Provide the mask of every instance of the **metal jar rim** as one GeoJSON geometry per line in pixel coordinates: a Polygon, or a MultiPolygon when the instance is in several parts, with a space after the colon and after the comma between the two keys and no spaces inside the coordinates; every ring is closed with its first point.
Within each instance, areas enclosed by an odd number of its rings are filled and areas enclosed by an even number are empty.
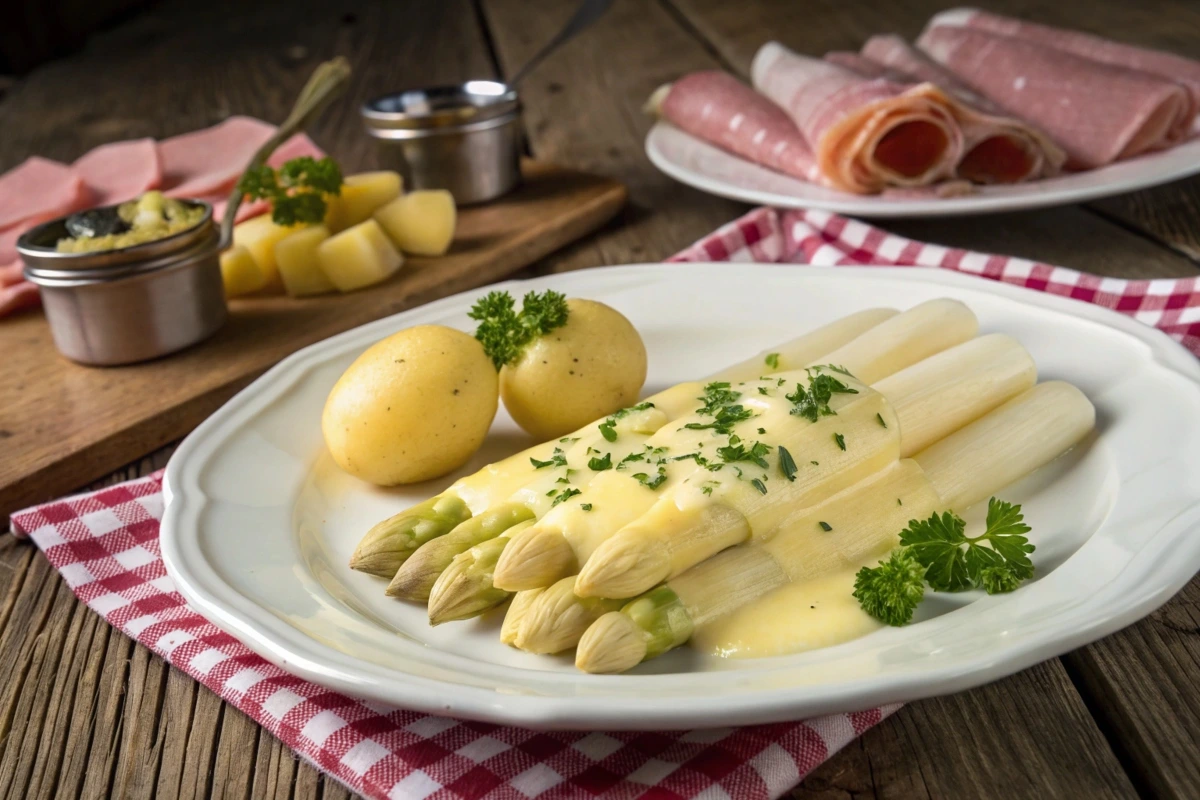
{"type": "Polygon", "coordinates": [[[469,81],[462,84],[405,90],[377,97],[364,104],[361,110],[364,124],[371,133],[382,138],[404,138],[393,136],[384,136],[384,132],[403,131],[428,135],[437,132],[464,131],[488,121],[498,124],[511,120],[519,111],[519,98],[515,89],[497,81],[469,81]]]}
{"type": "Polygon", "coordinates": [[[25,263],[25,277],[36,284],[47,286],[68,286],[104,282],[158,270],[217,246],[217,233],[213,224],[212,207],[208,203],[186,199],[182,202],[204,207],[205,213],[197,225],[161,239],[112,250],[77,253],[59,252],[54,245],[66,235],[65,222],[68,215],[46,222],[27,231],[18,239],[17,250],[25,263]]]}

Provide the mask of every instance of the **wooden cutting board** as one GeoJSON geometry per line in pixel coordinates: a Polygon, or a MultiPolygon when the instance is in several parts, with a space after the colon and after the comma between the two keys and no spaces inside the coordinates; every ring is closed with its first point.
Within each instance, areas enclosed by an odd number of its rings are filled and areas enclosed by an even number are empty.
{"type": "Polygon", "coordinates": [[[184,435],[270,366],[302,347],[372,320],[503,278],[603,225],[622,208],[627,194],[623,186],[613,180],[532,161],[523,165],[525,181],[520,189],[491,204],[460,210],[454,247],[441,258],[413,258],[387,283],[349,294],[299,299],[278,296],[234,299],[229,322],[215,337],[190,349],[153,362],[116,368],[87,368],[68,361],[55,350],[45,318],[36,311],[0,321],[0,522],[20,508],[64,495],[184,435]]]}

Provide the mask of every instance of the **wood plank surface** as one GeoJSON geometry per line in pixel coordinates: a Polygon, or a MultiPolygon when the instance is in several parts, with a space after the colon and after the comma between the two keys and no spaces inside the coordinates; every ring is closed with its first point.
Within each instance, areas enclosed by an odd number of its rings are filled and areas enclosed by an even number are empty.
{"type": "Polygon", "coordinates": [[[611,179],[527,160],[524,185],[498,202],[462,211],[454,244],[449,254],[438,258],[410,258],[393,279],[363,291],[298,299],[285,296],[244,297],[230,301],[231,318],[213,338],[170,357],[138,365],[99,369],[73,364],[57,354],[44,315],[30,312],[0,323],[0,346],[10,378],[0,385],[0,430],[6,457],[0,460],[0,520],[21,507],[48,500],[187,433],[241,388],[271,366],[302,347],[370,321],[507,276],[604,224],[624,205],[625,188],[611,179]]]}
{"type": "MultiPolygon", "coordinates": [[[[910,704],[820,767],[794,793],[803,798],[1142,797],[1200,797],[1197,688],[1198,590],[1196,584],[1144,622],[1099,643],[978,690],[910,704]]],[[[27,544],[0,540],[0,669],[12,677],[0,691],[0,796],[105,797],[120,789],[132,796],[306,798],[351,796],[218,698],[108,627],[74,600],[53,570],[27,544]]],[[[655,172],[641,151],[648,124],[639,107],[652,88],[688,70],[732,63],[717,41],[805,41],[822,50],[855,45],[866,29],[918,30],[934,0],[898,0],[890,4],[846,4],[833,1],[722,4],[714,0],[618,0],[609,16],[530,77],[523,91],[533,157],[609,175],[630,186],[630,206],[603,232],[538,263],[539,272],[663,258],[746,208],[678,185],[655,172]]],[[[176,50],[197,58],[196,92],[206,104],[283,110],[296,87],[275,92],[271,76],[298,82],[318,60],[340,51],[370,73],[456,80],[467,74],[511,73],[571,12],[566,3],[479,0],[477,9],[463,2],[351,4],[345,18],[313,4],[287,14],[257,7],[230,14],[218,3],[202,6],[169,3],[108,33],[87,52],[30,76],[48,88],[80,79],[89,64],[110,64],[123,77],[166,57],[156,38],[182,26],[176,50]],[[262,38],[264,49],[222,41],[211,56],[198,52],[213,33],[262,38]],[[116,52],[148,41],[150,55],[116,52]],[[237,86],[241,63],[250,72],[237,86]]],[[[1170,186],[1090,207],[951,222],[890,224],[907,235],[1049,260],[1104,274],[1146,277],[1194,274],[1195,185],[1184,181],[1179,195],[1170,186]]],[[[1091,5],[1070,24],[1195,53],[1200,34],[1186,3],[1149,0],[1132,10],[1111,0],[1091,5]]],[[[0,166],[32,149],[54,156],[51,122],[75,114],[39,100],[31,107],[44,117],[0,116],[21,124],[19,146],[0,136],[0,166]]],[[[353,116],[326,119],[328,140],[353,149],[353,116]]],[[[134,118],[84,119],[115,136],[137,135],[134,118]]],[[[115,481],[165,464],[165,450],[109,477],[115,481]]],[[[990,4],[1018,13],[1043,14],[1031,0],[990,4]]],[[[155,101],[119,100],[153,120],[155,101]]],[[[1071,1],[1044,12],[1067,17],[1081,4],[1071,1]]],[[[27,95],[29,82],[21,82],[13,96],[27,95]]]]}

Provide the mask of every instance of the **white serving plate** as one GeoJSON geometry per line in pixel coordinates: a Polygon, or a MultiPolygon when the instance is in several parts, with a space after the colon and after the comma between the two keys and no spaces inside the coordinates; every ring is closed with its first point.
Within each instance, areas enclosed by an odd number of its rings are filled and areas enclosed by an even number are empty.
{"type": "Polygon", "coordinates": [[[855,216],[886,218],[952,216],[1023,210],[1081,202],[1167,183],[1200,172],[1200,135],[1170,150],[1149,154],[1103,168],[1014,185],[977,187],[975,194],[962,197],[920,199],[855,195],[796,179],[770,170],[719,149],[661,120],[653,126],[644,144],[650,161],[665,174],[701,191],[757,205],[767,205],[781,208],[818,209],[855,216]]]}
{"type": "MultiPolygon", "coordinates": [[[[466,311],[483,290],[462,294],[363,326],[302,350],[276,366],[201,425],[179,448],[166,471],[167,510],[160,541],[168,570],[187,599],[210,620],[268,659],[297,675],[351,695],[423,711],[539,728],[666,729],[774,722],[951,692],[990,681],[1085,644],[1141,618],[1170,598],[1200,566],[1200,364],[1160,332],[1096,306],[945,271],[886,268],[822,269],[752,264],[662,264],[604,268],[500,285],[516,292],[545,287],[610,303],[638,325],[651,354],[647,392],[699,376],[842,315],[870,306],[908,307],[939,295],[960,298],[977,312],[984,331],[1010,332],[1026,344],[1046,377],[1067,379],[1082,388],[1098,408],[1098,433],[1059,461],[1001,495],[1024,505],[1032,530],[1038,579],[1008,596],[944,595],[922,604],[917,625],[878,631],[846,644],[792,656],[751,661],[723,660],[681,649],[617,677],[577,673],[569,658],[532,657],[497,642],[498,616],[429,628],[423,608],[384,597],[382,580],[353,572],[345,564],[362,533],[378,520],[439,491],[458,475],[399,490],[375,489],[338,471],[324,449],[318,420],[328,391],[348,363],[379,338],[414,324],[438,323],[471,330],[466,311]]],[[[463,472],[530,444],[501,409],[486,445],[463,472]]]]}

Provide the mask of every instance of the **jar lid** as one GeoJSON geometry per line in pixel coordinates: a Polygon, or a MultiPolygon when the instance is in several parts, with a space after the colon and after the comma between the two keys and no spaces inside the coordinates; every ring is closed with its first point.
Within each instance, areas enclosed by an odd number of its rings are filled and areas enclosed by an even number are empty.
{"type": "Polygon", "coordinates": [[[435,131],[439,129],[459,129],[515,113],[520,106],[516,90],[499,81],[475,80],[458,85],[406,90],[377,97],[364,104],[361,111],[367,131],[435,131]]]}
{"type": "Polygon", "coordinates": [[[57,241],[70,237],[66,227],[67,215],[38,225],[22,234],[17,241],[17,250],[25,264],[24,275],[34,283],[69,281],[73,283],[102,282],[162,268],[197,250],[212,246],[216,236],[210,204],[194,200],[182,200],[186,203],[203,207],[206,212],[198,223],[190,228],[160,239],[117,249],[74,253],[57,251],[57,241]]]}

